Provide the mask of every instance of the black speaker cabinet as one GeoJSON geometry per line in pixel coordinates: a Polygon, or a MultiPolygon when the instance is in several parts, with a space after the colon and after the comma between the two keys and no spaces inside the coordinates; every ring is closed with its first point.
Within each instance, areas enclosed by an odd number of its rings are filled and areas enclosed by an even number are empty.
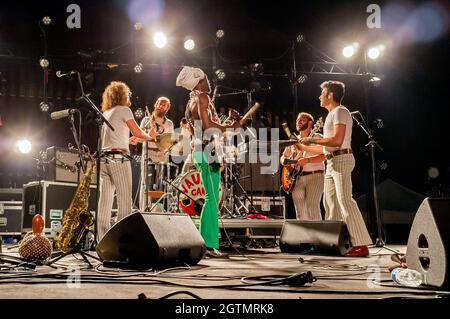
{"type": "Polygon", "coordinates": [[[416,270],[422,274],[424,283],[432,286],[448,288],[450,283],[449,276],[450,233],[450,198],[426,198],[422,203],[415,216],[409,236],[406,257],[408,268],[416,270]]]}
{"type": "Polygon", "coordinates": [[[96,248],[98,255],[106,267],[109,264],[118,266],[121,268],[144,269],[152,268],[162,268],[166,266],[184,263],[193,265],[199,262],[203,257],[206,250],[204,241],[191,219],[188,215],[181,214],[159,213],[144,213],[136,212],[124,218],[115,224],[105,235],[101,240],[96,248]]]}
{"type": "Polygon", "coordinates": [[[350,246],[349,234],[345,223],[341,221],[310,221],[286,220],[283,226],[280,237],[280,248],[282,252],[295,253],[316,252],[320,254],[335,255],[343,255],[349,250],[350,246]]]}

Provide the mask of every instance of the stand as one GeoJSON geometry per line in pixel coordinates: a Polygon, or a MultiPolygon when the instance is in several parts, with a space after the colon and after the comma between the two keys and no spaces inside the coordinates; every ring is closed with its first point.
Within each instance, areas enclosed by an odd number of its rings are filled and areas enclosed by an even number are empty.
{"type": "Polygon", "coordinates": [[[81,97],[77,100],[81,100],[85,101],[97,117],[96,121],[98,134],[97,141],[97,148],[95,157],[96,159],[96,179],[97,183],[96,202],[96,207],[94,221],[94,237],[93,246],[95,247],[97,244],[97,229],[96,225],[98,216],[99,205],[100,189],[100,172],[101,156],[102,138],[101,131],[104,122],[113,132],[114,129],[107,119],[104,117],[102,113],[92,101],[89,97],[89,95],[85,94],[81,77],[80,72],[76,71],[79,83],[81,93],[81,97]]]}
{"type": "Polygon", "coordinates": [[[373,197],[376,221],[377,225],[377,237],[374,245],[370,247],[375,247],[382,248],[397,254],[399,252],[385,245],[381,233],[381,212],[380,212],[378,199],[376,187],[376,172],[375,149],[376,145],[380,150],[384,150],[375,139],[367,124],[365,123],[364,119],[359,111],[357,112],[353,112],[352,117],[358,125],[363,131],[367,136],[369,142],[364,146],[369,147],[371,158],[372,180],[372,185],[373,197]],[[360,122],[355,114],[359,114],[361,118],[360,122]]]}
{"type": "Polygon", "coordinates": [[[89,268],[93,268],[93,266],[87,257],[93,258],[94,259],[98,261],[102,261],[99,258],[92,255],[88,253],[84,250],[81,247],[81,243],[85,241],[86,234],[90,231],[86,230],[85,230],[82,235],[80,240],[75,244],[74,248],[73,248],[66,252],[59,252],[54,254],[55,258],[44,264],[53,268],[57,268],[51,265],[66,256],[73,254],[79,254],[89,266],[89,268]]]}

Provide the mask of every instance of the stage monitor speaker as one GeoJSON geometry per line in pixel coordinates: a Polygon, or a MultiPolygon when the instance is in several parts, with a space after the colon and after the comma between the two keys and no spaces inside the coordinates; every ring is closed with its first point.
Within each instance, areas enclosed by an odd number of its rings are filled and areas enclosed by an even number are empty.
{"type": "Polygon", "coordinates": [[[185,263],[191,265],[198,263],[203,257],[206,250],[204,241],[191,219],[188,215],[181,214],[159,213],[144,213],[136,212],[124,218],[116,223],[105,235],[98,244],[96,248],[98,255],[103,262],[105,266],[112,265],[116,267],[138,269],[163,268],[167,266],[185,263]]]}
{"type": "Polygon", "coordinates": [[[408,268],[413,269],[419,272],[423,275],[423,282],[428,285],[448,288],[450,283],[449,276],[450,233],[450,198],[425,198],[418,210],[415,216],[409,236],[406,257],[408,268]]]}
{"type": "Polygon", "coordinates": [[[348,231],[344,222],[340,221],[311,221],[285,220],[280,237],[280,248],[282,252],[293,253],[316,253],[330,255],[343,255],[350,249],[350,243],[348,231]]]}

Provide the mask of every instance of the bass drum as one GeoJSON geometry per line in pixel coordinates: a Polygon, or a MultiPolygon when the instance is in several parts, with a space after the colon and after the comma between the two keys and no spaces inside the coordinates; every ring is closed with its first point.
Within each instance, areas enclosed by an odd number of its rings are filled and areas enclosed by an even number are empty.
{"type": "MultiPolygon", "coordinates": [[[[199,171],[194,169],[180,176],[174,181],[174,185],[180,190],[179,205],[183,212],[184,212],[191,216],[200,216],[201,214],[202,207],[205,201],[205,190],[201,179],[201,175],[199,171]],[[187,193],[188,197],[181,192],[187,193]]],[[[221,209],[222,205],[223,187],[222,182],[220,182],[219,191],[219,212],[221,209]]]]}

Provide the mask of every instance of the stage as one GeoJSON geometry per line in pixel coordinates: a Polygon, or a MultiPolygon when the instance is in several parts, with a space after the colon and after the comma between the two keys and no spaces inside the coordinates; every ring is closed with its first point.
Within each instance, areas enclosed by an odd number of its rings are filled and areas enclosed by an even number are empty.
{"type": "MultiPolygon", "coordinates": [[[[229,259],[204,258],[197,265],[163,270],[135,271],[105,268],[93,258],[94,269],[86,269],[87,265],[79,255],[67,256],[54,264],[57,268],[42,265],[33,270],[19,267],[9,271],[2,271],[1,282],[0,299],[126,299],[131,300],[140,298],[159,299],[174,293],[169,299],[191,299],[195,298],[227,300],[240,299],[264,301],[270,299],[350,299],[435,298],[442,296],[447,296],[449,292],[438,291],[431,288],[408,288],[399,286],[391,280],[388,268],[395,265],[386,249],[371,248],[369,258],[350,258],[329,256],[289,254],[279,252],[279,248],[266,249],[225,250],[229,255],[229,259]],[[292,275],[309,272],[315,277],[315,281],[302,286],[292,275]]],[[[16,247],[3,246],[3,256],[18,256],[16,247]]],[[[392,247],[405,254],[406,246],[397,246],[392,247]]]]}

